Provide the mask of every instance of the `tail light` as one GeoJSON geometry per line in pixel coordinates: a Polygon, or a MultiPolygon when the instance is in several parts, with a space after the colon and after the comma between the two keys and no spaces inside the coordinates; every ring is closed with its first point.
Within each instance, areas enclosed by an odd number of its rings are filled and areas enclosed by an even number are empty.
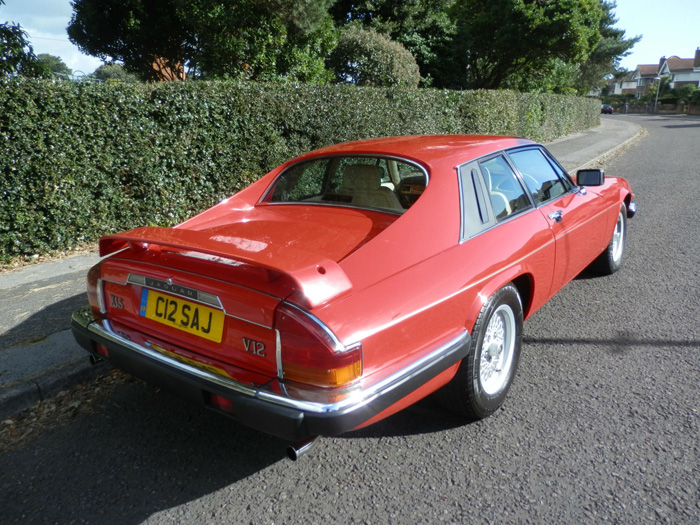
{"type": "Polygon", "coordinates": [[[104,299],[101,276],[101,263],[98,263],[89,270],[87,276],[87,294],[89,303],[94,313],[99,316],[106,314],[106,305],[104,299]]]}
{"type": "Polygon", "coordinates": [[[328,328],[312,315],[285,302],[276,311],[275,327],[279,335],[280,356],[283,375],[285,379],[322,387],[334,388],[346,385],[358,379],[362,373],[362,348],[360,342],[347,347],[343,345],[328,328]]]}

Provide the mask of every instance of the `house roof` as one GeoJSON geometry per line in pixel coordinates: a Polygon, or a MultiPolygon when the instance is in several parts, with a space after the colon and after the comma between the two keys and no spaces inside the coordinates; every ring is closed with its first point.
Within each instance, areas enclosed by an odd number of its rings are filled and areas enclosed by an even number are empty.
{"type": "Polygon", "coordinates": [[[672,56],[666,59],[666,64],[670,73],[676,73],[686,71],[692,71],[693,69],[694,58],[680,58],[677,56],[672,56]]]}
{"type": "Polygon", "coordinates": [[[658,74],[659,66],[656,64],[641,64],[637,66],[637,71],[639,72],[639,76],[643,77],[650,76],[654,77],[658,74]]]}

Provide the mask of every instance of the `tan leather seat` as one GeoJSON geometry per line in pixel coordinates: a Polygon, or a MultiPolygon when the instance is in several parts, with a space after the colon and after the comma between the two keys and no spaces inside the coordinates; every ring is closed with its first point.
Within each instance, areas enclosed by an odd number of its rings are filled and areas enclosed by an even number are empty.
{"type": "Polygon", "coordinates": [[[343,172],[343,181],[339,193],[343,195],[352,195],[352,205],[383,208],[395,210],[402,210],[401,204],[395,194],[389,188],[381,186],[382,171],[378,166],[363,164],[352,165],[346,166],[343,172]]]}
{"type": "Polygon", "coordinates": [[[482,166],[482,170],[486,179],[494,212],[497,218],[501,218],[511,214],[512,210],[509,201],[503,193],[493,189],[494,185],[490,171],[488,168],[482,166]]]}

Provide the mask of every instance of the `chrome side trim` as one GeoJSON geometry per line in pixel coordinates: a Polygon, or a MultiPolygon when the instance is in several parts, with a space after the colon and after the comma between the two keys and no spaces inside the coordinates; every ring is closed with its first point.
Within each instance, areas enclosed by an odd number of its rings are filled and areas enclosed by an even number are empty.
{"type": "MultiPolygon", "coordinates": [[[[466,329],[454,338],[405,368],[369,387],[354,386],[352,391],[342,400],[327,403],[288,397],[238,382],[234,379],[213,373],[208,370],[170,358],[166,355],[126,339],[113,331],[108,320],[95,320],[88,306],[73,313],[73,322],[91,335],[112,343],[124,349],[140,355],[169,368],[223,388],[229,391],[277,405],[311,413],[341,415],[351,413],[388,394],[440,364],[440,362],[463,357],[462,353],[471,339],[470,335],[466,329]]],[[[329,398],[338,396],[338,391],[328,391],[329,398]]],[[[318,389],[308,391],[318,398],[319,393],[318,389]]],[[[296,383],[294,391],[303,392],[296,383]]]]}

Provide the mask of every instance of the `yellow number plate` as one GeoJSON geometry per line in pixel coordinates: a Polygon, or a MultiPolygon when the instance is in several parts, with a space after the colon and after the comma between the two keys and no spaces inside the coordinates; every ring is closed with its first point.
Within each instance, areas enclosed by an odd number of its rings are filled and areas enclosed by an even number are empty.
{"type": "Polygon", "coordinates": [[[140,315],[147,318],[172,327],[198,336],[217,343],[221,342],[222,338],[225,314],[219,310],[147,289],[143,289],[142,293],[140,315]]]}

